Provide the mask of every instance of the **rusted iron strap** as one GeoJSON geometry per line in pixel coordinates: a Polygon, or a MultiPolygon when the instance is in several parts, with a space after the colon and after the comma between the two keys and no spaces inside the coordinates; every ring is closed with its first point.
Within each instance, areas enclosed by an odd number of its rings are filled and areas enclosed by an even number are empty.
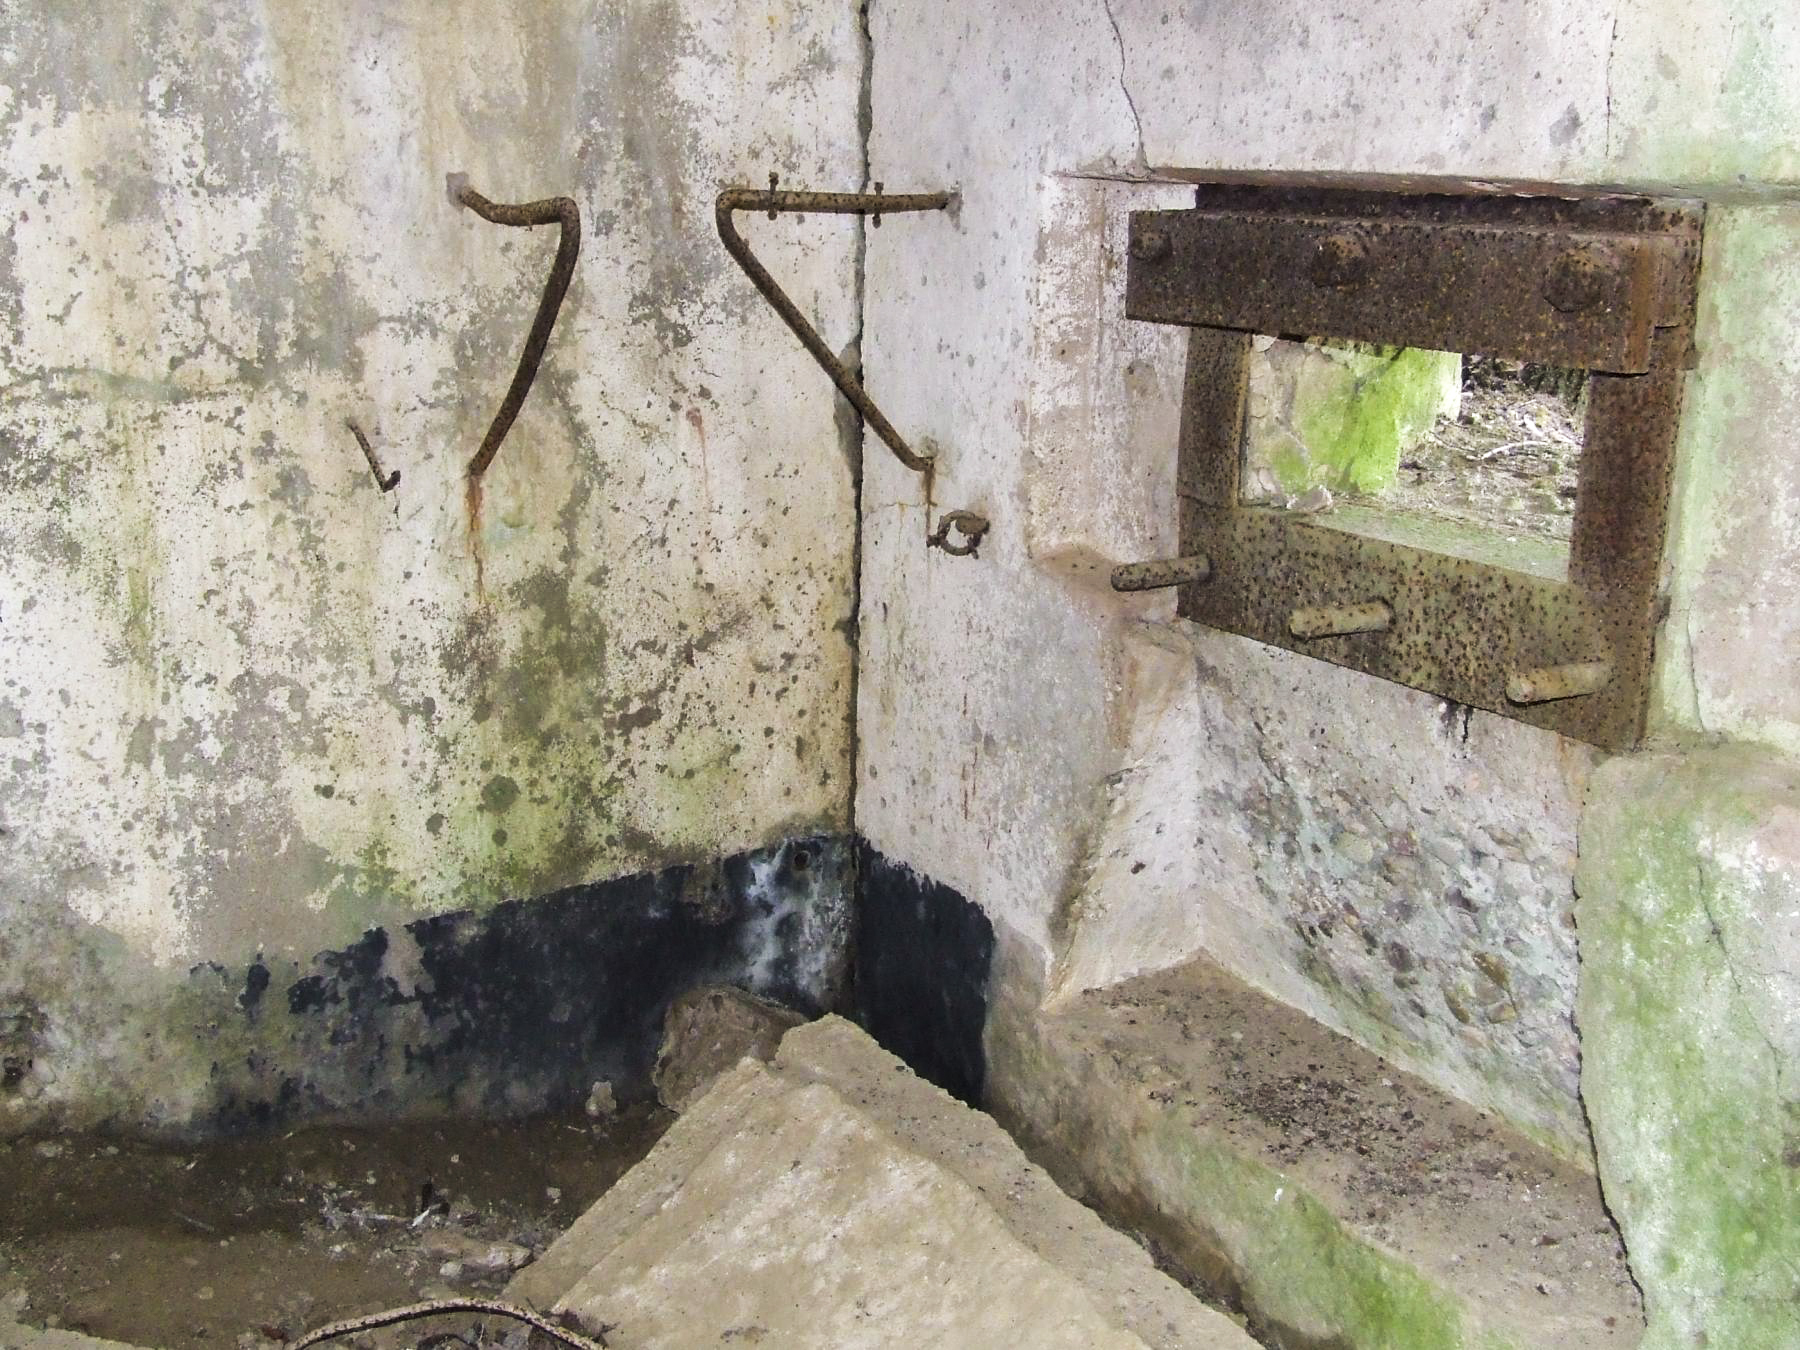
{"type": "Polygon", "coordinates": [[[513,205],[495,203],[464,184],[455,190],[455,199],[491,223],[519,227],[554,224],[560,225],[558,249],[513,379],[482,443],[468,464],[468,476],[479,479],[490,465],[529,393],[574,271],[580,248],[581,223],[578,204],[570,197],[560,197],[513,205]]]}
{"type": "Polygon", "coordinates": [[[1283,194],[1273,192],[1259,209],[1233,196],[1228,207],[1206,203],[1188,210],[1133,213],[1126,315],[1136,319],[1259,332],[1325,336],[1509,357],[1632,374],[1647,371],[1652,332],[1692,311],[1699,228],[1695,215],[1646,208],[1636,233],[1624,217],[1577,225],[1473,218],[1442,199],[1435,216],[1416,204],[1392,214],[1329,218],[1309,199],[1283,211],[1283,194]]]}
{"type": "Polygon", "coordinates": [[[721,192],[716,203],[716,223],[721,240],[747,276],[842,393],[903,464],[918,473],[929,473],[933,459],[912,449],[868,395],[857,376],[827,348],[817,332],[756,257],[731,219],[734,212],[855,214],[873,216],[878,224],[881,214],[943,210],[952,201],[950,192],[916,194],[836,193],[728,188],[721,192]]]}

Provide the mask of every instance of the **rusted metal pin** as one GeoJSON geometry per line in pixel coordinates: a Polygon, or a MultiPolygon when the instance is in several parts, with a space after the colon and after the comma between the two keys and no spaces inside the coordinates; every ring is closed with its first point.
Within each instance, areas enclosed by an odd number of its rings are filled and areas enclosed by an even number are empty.
{"type": "Polygon", "coordinates": [[[479,479],[490,465],[529,393],[574,271],[579,252],[581,229],[579,206],[571,197],[560,197],[513,205],[494,203],[468,185],[461,175],[450,175],[449,184],[452,201],[469,208],[491,223],[521,227],[554,224],[560,225],[558,248],[512,382],[483,441],[468,465],[468,476],[479,479]]]}
{"type": "Polygon", "coordinates": [[[1173,587],[1207,580],[1211,571],[1210,559],[1201,553],[1173,558],[1126,564],[1115,567],[1111,574],[1111,586],[1117,592],[1135,592],[1173,587]]]}
{"type": "Polygon", "coordinates": [[[1384,631],[1392,624],[1392,611],[1385,602],[1376,601],[1356,605],[1295,608],[1291,613],[1288,624],[1289,632],[1295,637],[1303,639],[1384,631]]]}
{"type": "Polygon", "coordinates": [[[355,421],[347,420],[346,425],[352,432],[366,460],[377,485],[382,493],[390,492],[396,487],[401,477],[401,471],[396,469],[389,473],[385,472],[368,438],[355,421]]]}
{"type": "Polygon", "coordinates": [[[1611,681],[1614,672],[1611,663],[1606,661],[1590,661],[1530,669],[1515,673],[1507,681],[1506,696],[1513,704],[1528,705],[1594,694],[1603,690],[1611,681]]]}
{"type": "Polygon", "coordinates": [[[718,232],[729,253],[838,389],[905,466],[919,473],[929,472],[933,459],[912,449],[874,403],[855,374],[827,348],[817,332],[755,256],[731,219],[736,211],[767,211],[772,219],[782,212],[870,215],[944,210],[954,198],[948,191],[920,194],[838,193],[775,190],[727,188],[717,198],[715,215],[718,232]]]}

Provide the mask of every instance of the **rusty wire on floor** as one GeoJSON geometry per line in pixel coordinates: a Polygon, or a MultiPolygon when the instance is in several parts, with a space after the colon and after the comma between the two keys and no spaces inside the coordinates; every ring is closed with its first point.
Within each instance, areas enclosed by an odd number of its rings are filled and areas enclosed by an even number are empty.
{"type": "Polygon", "coordinates": [[[879,409],[856,373],[828,348],[816,330],[755,255],[731,218],[738,211],[765,211],[771,220],[782,214],[841,214],[867,216],[877,228],[883,215],[946,210],[956,198],[952,192],[887,194],[879,181],[870,193],[842,193],[779,189],[779,176],[771,173],[768,189],[726,188],[717,196],[715,212],[718,233],[728,252],[833,383],[902,464],[924,477],[927,489],[927,545],[957,556],[973,556],[989,526],[985,518],[965,510],[947,514],[933,531],[929,523],[930,493],[936,462],[931,454],[913,448],[879,409]],[[949,543],[949,532],[954,526],[969,542],[961,545],[949,543]]]}
{"type": "Polygon", "coordinates": [[[604,1335],[589,1336],[561,1325],[556,1321],[529,1308],[496,1300],[460,1297],[427,1301],[331,1323],[306,1334],[293,1343],[289,1350],[304,1350],[330,1340],[403,1322],[458,1312],[474,1312],[521,1321],[577,1350],[608,1350],[604,1335]]]}
{"type": "Polygon", "coordinates": [[[449,188],[452,200],[492,223],[517,227],[556,224],[560,227],[558,248],[511,384],[481,444],[468,465],[468,477],[478,480],[491,464],[530,391],[575,269],[580,247],[581,222],[578,204],[571,197],[556,197],[520,204],[502,204],[493,202],[469,186],[463,175],[450,175],[449,188]]]}

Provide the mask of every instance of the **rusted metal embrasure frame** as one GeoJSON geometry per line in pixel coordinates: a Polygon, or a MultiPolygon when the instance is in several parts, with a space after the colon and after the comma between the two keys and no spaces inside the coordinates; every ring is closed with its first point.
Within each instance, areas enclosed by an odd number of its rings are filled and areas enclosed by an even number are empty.
{"type": "Polygon", "coordinates": [[[780,213],[808,213],[869,215],[878,226],[882,214],[944,210],[951,203],[952,193],[885,194],[878,182],[874,193],[836,193],[776,190],[773,174],[770,189],[726,188],[716,201],[716,224],[723,244],[751,281],[866,422],[910,470],[929,475],[933,460],[913,450],[871,399],[856,376],[827,347],[812,326],[752,252],[730,217],[737,211],[767,211],[772,219],[780,213]]]}
{"type": "Polygon", "coordinates": [[[1661,602],[1658,588],[1684,373],[1689,364],[1703,209],[1695,202],[1615,196],[1497,197],[1206,185],[1191,209],[1132,213],[1127,317],[1188,326],[1188,360],[1176,477],[1181,555],[1211,563],[1196,577],[1172,578],[1165,561],[1119,567],[1114,585],[1178,583],[1180,616],[1389,679],[1614,750],[1631,747],[1642,737],[1661,602]],[[1347,338],[1572,365],[1590,371],[1580,473],[1566,569],[1560,577],[1515,554],[1498,562],[1336,527],[1332,519],[1243,504],[1240,489],[1252,332],[1347,338]]]}
{"type": "Polygon", "coordinates": [[[522,407],[532,385],[574,271],[579,252],[581,228],[579,207],[571,197],[558,197],[515,205],[499,204],[452,179],[452,198],[491,223],[519,227],[554,224],[560,225],[558,249],[512,382],[481,444],[468,466],[468,476],[479,479],[486,471],[522,407]]]}

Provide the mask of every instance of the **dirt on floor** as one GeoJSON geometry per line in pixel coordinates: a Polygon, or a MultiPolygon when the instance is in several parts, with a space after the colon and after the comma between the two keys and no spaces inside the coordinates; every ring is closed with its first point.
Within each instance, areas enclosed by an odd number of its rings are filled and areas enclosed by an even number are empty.
{"type": "Polygon", "coordinates": [[[1471,524],[1493,531],[1568,541],[1571,533],[1585,409],[1585,372],[1473,356],[1465,358],[1461,406],[1457,417],[1441,417],[1402,458],[1396,483],[1376,495],[1343,494],[1341,501],[1471,524]]]}
{"type": "MultiPolygon", "coordinates": [[[[529,1261],[648,1151],[675,1117],[647,1104],[595,1119],[581,1111],[507,1122],[449,1120],[380,1127],[322,1127],[180,1147],[83,1134],[0,1141],[0,1320],[77,1330],[100,1337],[171,1350],[270,1350],[328,1322],[431,1298],[497,1295],[516,1267],[529,1261]]],[[[431,1328],[418,1324],[366,1343],[417,1344],[431,1328]]]]}

